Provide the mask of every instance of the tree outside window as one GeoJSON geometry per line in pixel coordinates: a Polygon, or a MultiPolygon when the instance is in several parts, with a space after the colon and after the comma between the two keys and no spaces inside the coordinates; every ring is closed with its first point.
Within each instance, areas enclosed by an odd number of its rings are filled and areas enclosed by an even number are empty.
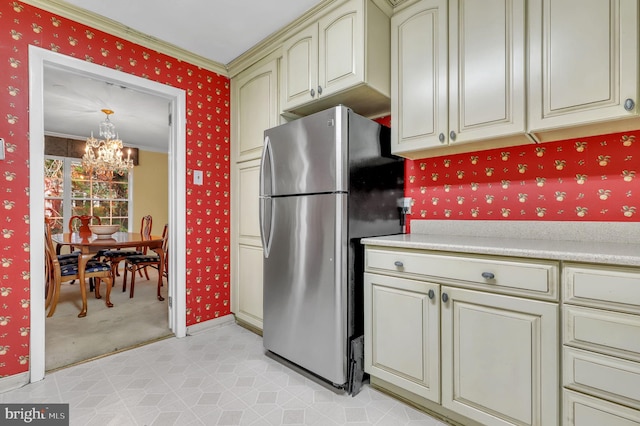
{"type": "Polygon", "coordinates": [[[130,186],[128,171],[122,176],[115,174],[112,180],[101,179],[94,174],[87,173],[82,166],[81,159],[72,158],[45,156],[45,216],[52,220],[54,232],[66,232],[68,222],[73,215],[88,215],[100,217],[102,224],[120,224],[120,231],[128,231],[129,224],[130,186]]]}

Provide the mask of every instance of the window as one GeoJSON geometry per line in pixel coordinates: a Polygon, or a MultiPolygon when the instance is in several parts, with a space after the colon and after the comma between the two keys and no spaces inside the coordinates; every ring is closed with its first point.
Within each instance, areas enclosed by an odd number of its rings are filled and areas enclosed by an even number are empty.
{"type": "Polygon", "coordinates": [[[45,215],[54,221],[54,232],[65,232],[70,218],[75,215],[94,215],[100,217],[102,224],[120,224],[120,231],[128,231],[131,205],[130,181],[132,173],[126,173],[122,176],[115,174],[113,180],[102,180],[85,172],[82,166],[81,159],[50,156],[45,156],[45,215]]]}

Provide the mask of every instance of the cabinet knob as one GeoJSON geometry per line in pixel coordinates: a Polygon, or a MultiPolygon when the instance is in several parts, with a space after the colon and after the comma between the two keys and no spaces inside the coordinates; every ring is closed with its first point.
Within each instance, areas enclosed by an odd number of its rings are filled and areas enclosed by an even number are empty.
{"type": "Polygon", "coordinates": [[[396,267],[400,268],[404,266],[403,263],[404,262],[399,261],[395,261],[394,264],[396,267]]]}
{"type": "Polygon", "coordinates": [[[624,106],[625,110],[630,111],[632,111],[635,107],[635,103],[633,99],[627,98],[624,103],[624,106]]]}
{"type": "Polygon", "coordinates": [[[456,137],[456,133],[452,130],[452,132],[451,130],[449,136],[452,141],[455,141],[456,137]]]}
{"type": "Polygon", "coordinates": [[[321,86],[319,86],[318,85],[317,90],[318,95],[321,95],[323,90],[321,86]]]}
{"type": "Polygon", "coordinates": [[[446,142],[445,141],[445,137],[444,133],[440,133],[438,137],[439,141],[442,143],[446,142]]]}
{"type": "Polygon", "coordinates": [[[495,275],[491,272],[482,272],[481,276],[485,279],[490,280],[495,278],[495,275]]]}
{"type": "Polygon", "coordinates": [[[428,291],[428,295],[429,299],[433,299],[435,297],[435,293],[432,288],[428,291]]]}
{"type": "Polygon", "coordinates": [[[447,293],[443,293],[441,297],[442,298],[442,302],[446,303],[447,301],[448,303],[449,297],[447,293]]]}
{"type": "Polygon", "coordinates": [[[310,89],[310,93],[311,97],[315,97],[315,91],[312,87],[312,89],[310,89]]]}

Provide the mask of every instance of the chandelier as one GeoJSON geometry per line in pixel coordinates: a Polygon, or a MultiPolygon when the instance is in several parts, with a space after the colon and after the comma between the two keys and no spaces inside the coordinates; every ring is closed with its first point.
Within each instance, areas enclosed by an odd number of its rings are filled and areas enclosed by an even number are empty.
{"type": "Polygon", "coordinates": [[[95,139],[92,132],[86,142],[85,153],[82,158],[82,164],[85,169],[94,174],[99,178],[106,180],[112,180],[115,172],[121,176],[128,170],[133,168],[133,160],[130,159],[131,149],[128,150],[128,155],[124,160],[122,151],[123,145],[122,140],[118,139],[115,130],[114,124],[110,121],[109,116],[114,113],[112,110],[106,109],[100,110],[106,114],[106,119],[99,124],[99,134],[102,139],[95,139]]]}

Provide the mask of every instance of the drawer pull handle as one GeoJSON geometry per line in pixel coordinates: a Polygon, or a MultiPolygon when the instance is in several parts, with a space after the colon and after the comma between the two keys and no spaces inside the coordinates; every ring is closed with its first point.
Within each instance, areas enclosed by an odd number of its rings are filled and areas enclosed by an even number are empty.
{"type": "Polygon", "coordinates": [[[484,279],[490,280],[495,278],[495,275],[493,273],[489,272],[482,272],[482,274],[481,274],[484,279]]]}
{"type": "Polygon", "coordinates": [[[447,301],[448,303],[449,297],[447,293],[443,293],[442,296],[442,302],[446,303],[447,301]]]}
{"type": "Polygon", "coordinates": [[[395,261],[394,264],[396,267],[400,268],[404,266],[403,263],[404,262],[399,261],[395,261]]]}
{"type": "Polygon", "coordinates": [[[432,290],[434,289],[430,289],[428,292],[428,295],[429,299],[433,299],[435,295],[434,291],[432,290]]]}

